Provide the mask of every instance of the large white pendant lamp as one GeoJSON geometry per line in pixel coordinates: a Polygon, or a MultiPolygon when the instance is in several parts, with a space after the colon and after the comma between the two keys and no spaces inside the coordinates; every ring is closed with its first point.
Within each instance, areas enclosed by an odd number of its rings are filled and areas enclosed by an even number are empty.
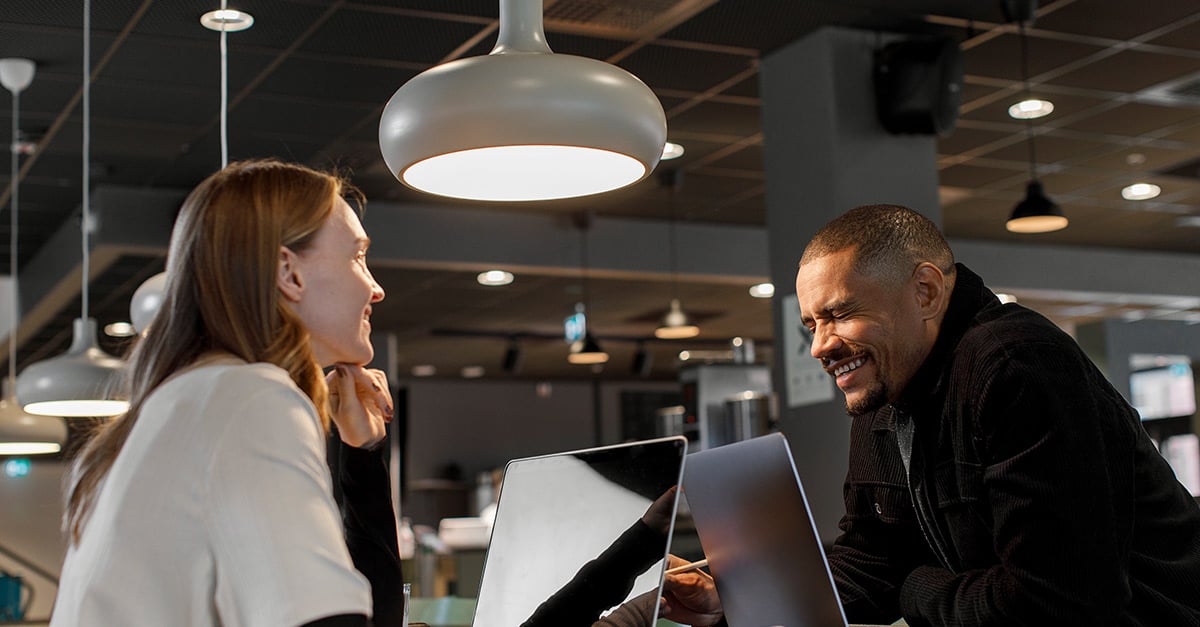
{"type": "Polygon", "coordinates": [[[10,186],[10,269],[12,296],[10,300],[12,324],[8,342],[8,365],[9,375],[4,385],[3,398],[0,402],[0,455],[21,455],[52,454],[60,451],[67,438],[66,424],[59,418],[27,414],[22,410],[15,397],[16,349],[20,315],[18,281],[19,141],[19,93],[30,84],[35,72],[35,63],[29,59],[6,58],[0,60],[0,83],[13,94],[10,186]]]}
{"type": "Polygon", "coordinates": [[[604,192],[637,182],[649,174],[661,158],[666,137],[666,119],[660,102],[647,86],[631,74],[611,64],[589,58],[553,53],[545,41],[541,0],[500,0],[498,41],[489,55],[456,60],[427,70],[399,87],[384,109],[379,128],[380,150],[391,172],[405,185],[428,193],[464,199],[499,201],[527,201],[574,197],[604,192]]]}
{"type": "Polygon", "coordinates": [[[128,409],[128,402],[118,397],[118,385],[125,368],[124,362],[104,352],[98,346],[96,321],[88,317],[89,257],[88,233],[90,226],[90,86],[91,78],[90,41],[90,1],[84,0],[83,82],[82,97],[83,134],[82,151],[82,208],[81,231],[82,257],[82,315],[73,323],[73,341],[65,354],[27,366],[17,379],[16,394],[25,411],[33,414],[72,417],[92,417],[111,416],[123,413],[128,409]]]}

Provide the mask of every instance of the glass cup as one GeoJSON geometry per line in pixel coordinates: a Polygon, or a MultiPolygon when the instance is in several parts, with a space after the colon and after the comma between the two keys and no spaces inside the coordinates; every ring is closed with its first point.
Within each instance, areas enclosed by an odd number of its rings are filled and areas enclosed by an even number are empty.
{"type": "Polygon", "coordinates": [[[403,612],[402,627],[408,627],[409,623],[409,605],[411,593],[411,583],[405,583],[402,585],[403,593],[404,607],[403,612]]]}

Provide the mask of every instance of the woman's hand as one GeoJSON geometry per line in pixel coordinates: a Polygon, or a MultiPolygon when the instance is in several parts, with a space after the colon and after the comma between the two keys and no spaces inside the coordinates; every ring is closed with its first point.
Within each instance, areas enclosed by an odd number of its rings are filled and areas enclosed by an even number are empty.
{"type": "Polygon", "coordinates": [[[673,486],[655,500],[640,520],[650,528],[664,536],[668,533],[675,514],[675,499],[678,486],[673,486]]]}
{"type": "MultiPolygon", "coordinates": [[[[659,609],[660,616],[679,623],[699,627],[715,625],[723,618],[723,612],[712,576],[700,570],[693,570],[688,572],[665,576],[663,595],[659,609]]],[[[671,554],[668,560],[668,568],[687,565],[689,562],[671,554]]]]}
{"type": "Polygon", "coordinates": [[[355,448],[369,448],[383,440],[386,435],[386,424],[393,418],[393,403],[385,373],[376,369],[367,369],[359,365],[338,364],[326,377],[333,420],[344,443],[355,448]]]}

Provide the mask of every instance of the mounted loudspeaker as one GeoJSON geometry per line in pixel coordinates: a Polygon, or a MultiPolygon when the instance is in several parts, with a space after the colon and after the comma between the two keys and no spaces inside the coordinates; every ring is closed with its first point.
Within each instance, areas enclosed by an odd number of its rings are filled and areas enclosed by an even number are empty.
{"type": "Polygon", "coordinates": [[[948,38],[923,38],[891,42],[875,52],[874,81],[877,115],[884,128],[894,134],[949,134],[953,129],[958,117],[963,81],[963,64],[957,42],[948,38]]]}

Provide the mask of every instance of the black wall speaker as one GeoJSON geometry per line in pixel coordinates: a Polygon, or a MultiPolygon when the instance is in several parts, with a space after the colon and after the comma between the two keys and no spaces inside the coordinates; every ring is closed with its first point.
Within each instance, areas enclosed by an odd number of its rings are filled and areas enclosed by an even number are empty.
{"type": "Polygon", "coordinates": [[[962,58],[957,42],[948,38],[921,38],[891,42],[875,52],[874,81],[877,115],[884,128],[894,134],[931,134],[946,135],[952,131],[957,121],[961,99],[963,76],[962,58]]]}

